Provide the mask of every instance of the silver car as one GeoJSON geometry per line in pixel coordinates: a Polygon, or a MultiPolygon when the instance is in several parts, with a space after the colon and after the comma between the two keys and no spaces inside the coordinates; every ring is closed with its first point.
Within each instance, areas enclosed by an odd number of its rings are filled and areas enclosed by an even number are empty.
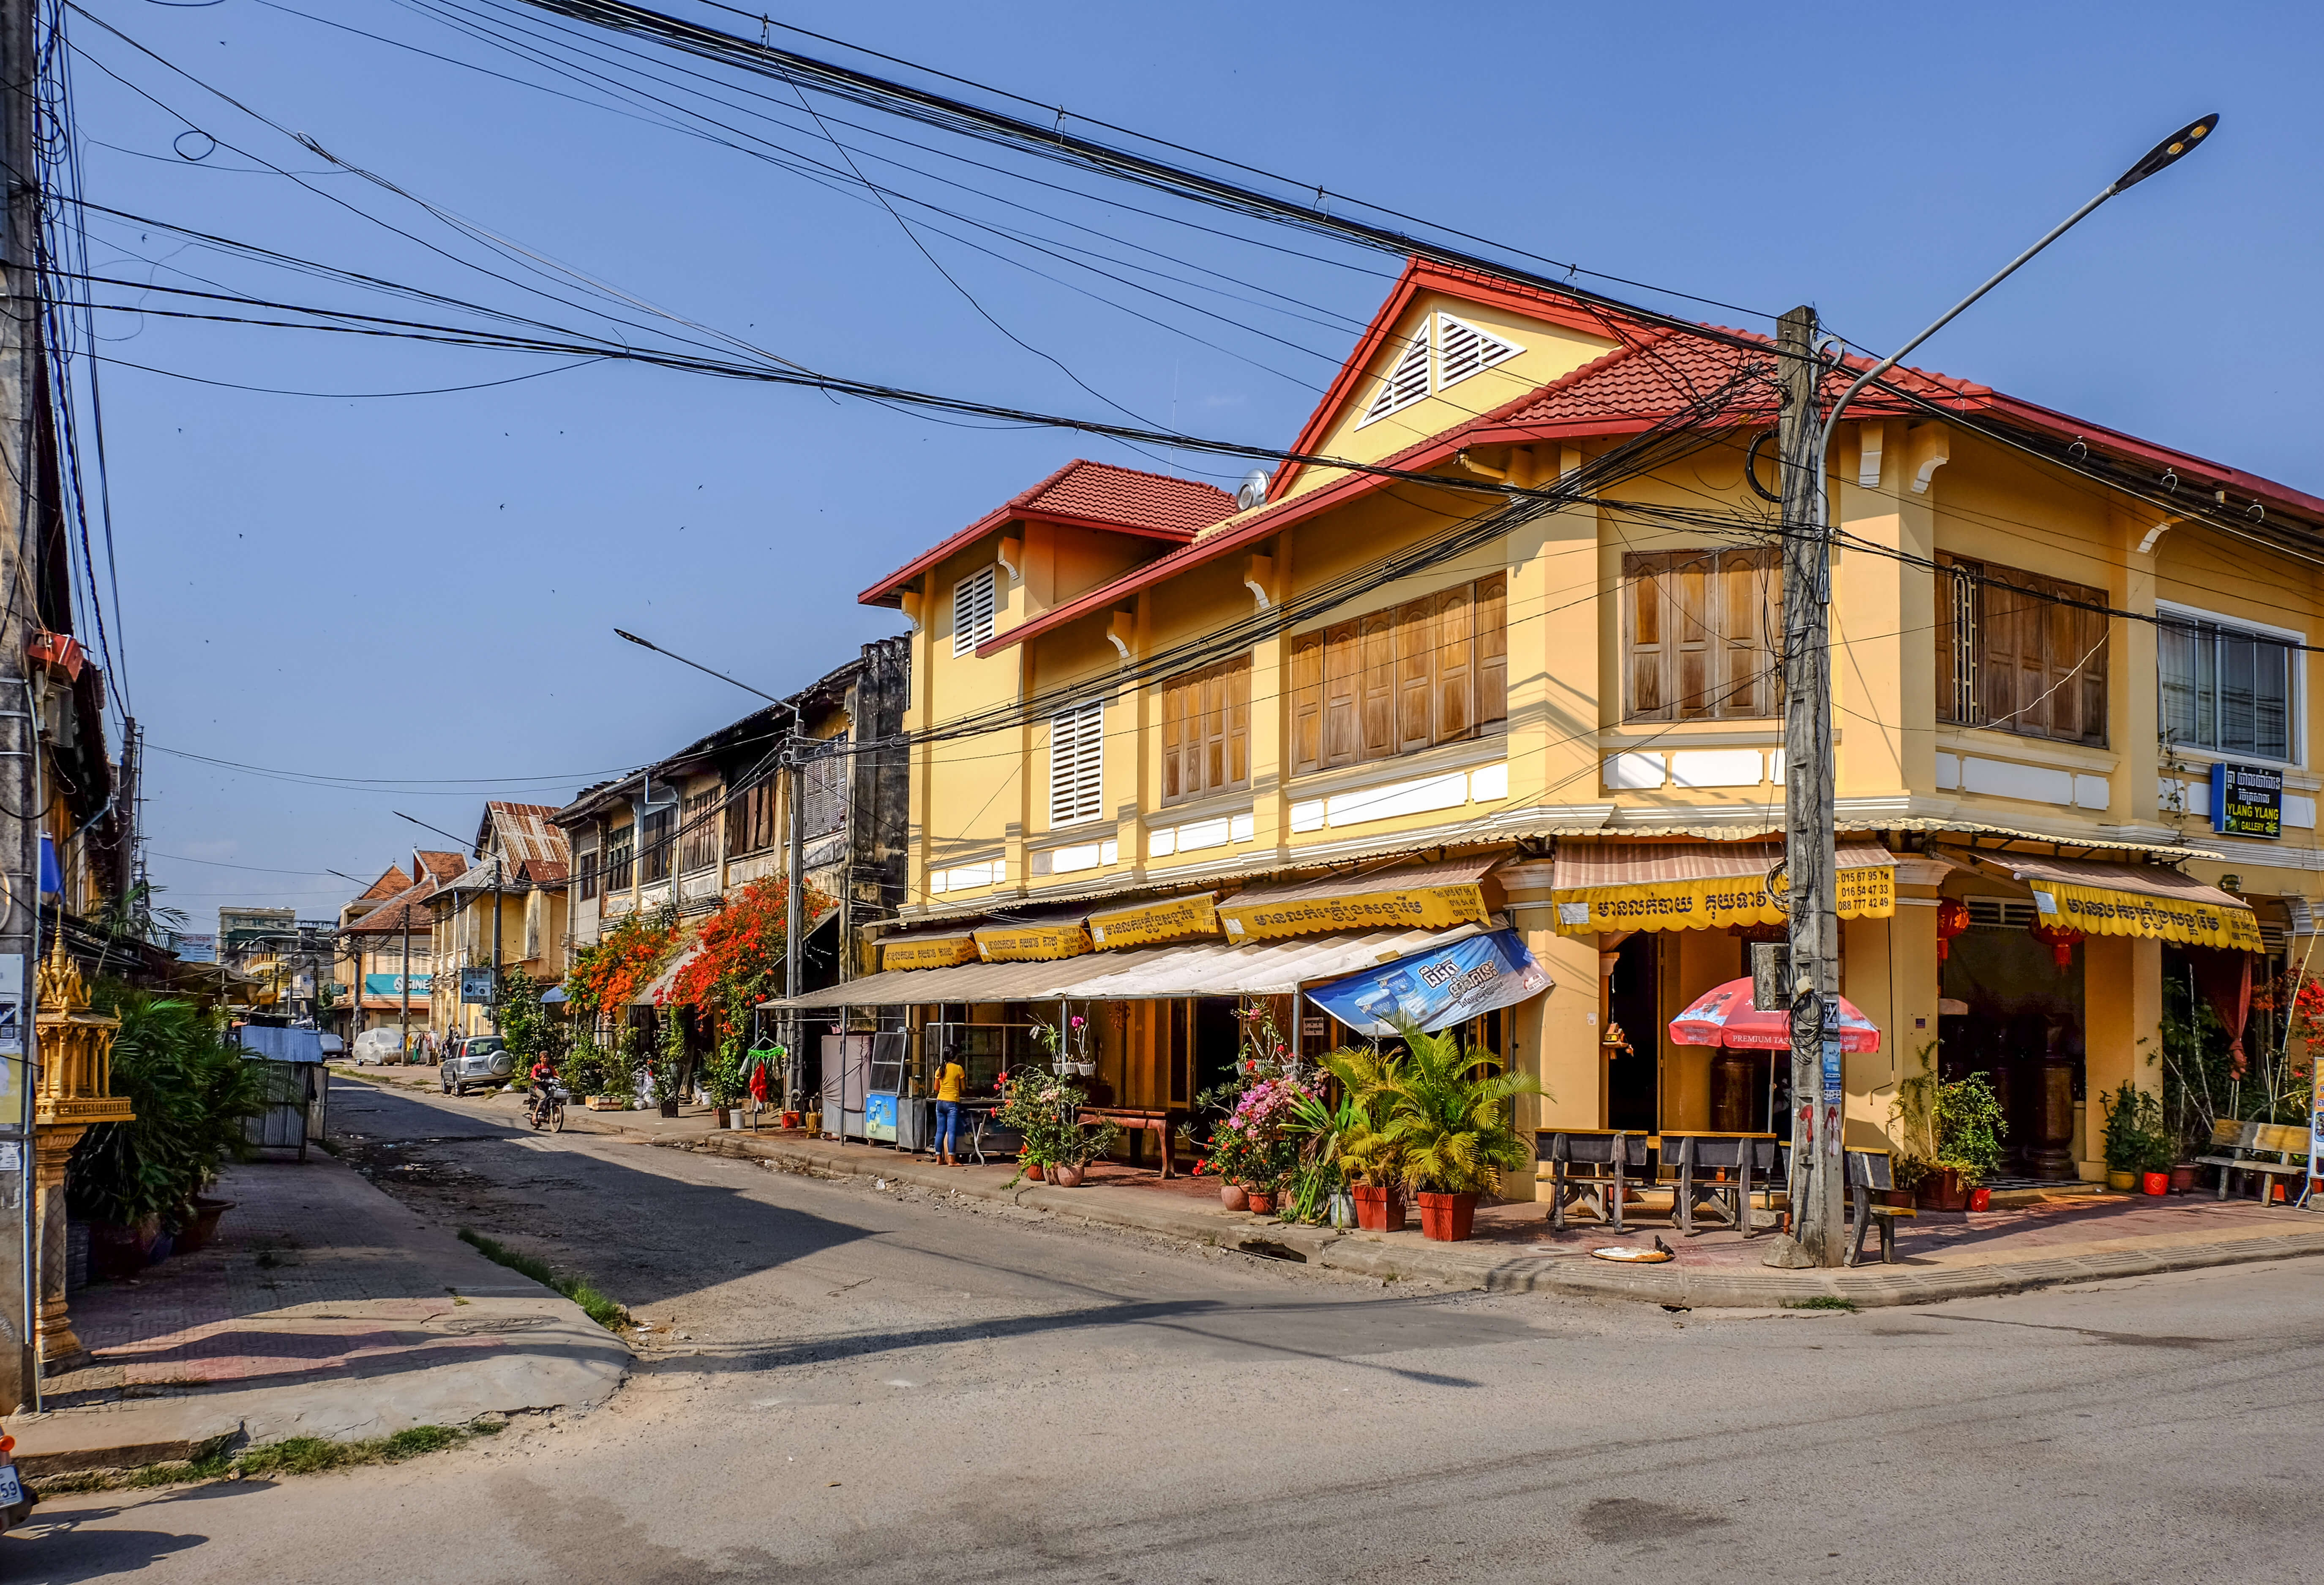
{"type": "Polygon", "coordinates": [[[478,1035],[456,1038],[447,1048],[441,1062],[440,1079],[444,1093],[463,1096],[469,1086],[502,1086],[512,1078],[514,1059],[499,1035],[478,1035]]]}

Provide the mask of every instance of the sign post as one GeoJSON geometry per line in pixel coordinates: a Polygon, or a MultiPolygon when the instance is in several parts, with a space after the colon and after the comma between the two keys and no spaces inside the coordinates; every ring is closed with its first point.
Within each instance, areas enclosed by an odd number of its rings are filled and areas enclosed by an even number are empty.
{"type": "Polygon", "coordinates": [[[2282,836],[2282,770],[2274,768],[2219,762],[2210,768],[2210,816],[2215,833],[2275,840],[2282,836]]]}

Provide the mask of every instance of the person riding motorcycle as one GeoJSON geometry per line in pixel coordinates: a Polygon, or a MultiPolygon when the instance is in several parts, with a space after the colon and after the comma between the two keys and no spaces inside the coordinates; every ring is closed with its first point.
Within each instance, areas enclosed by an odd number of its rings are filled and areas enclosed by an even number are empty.
{"type": "Polygon", "coordinates": [[[556,1075],[554,1067],[545,1055],[537,1057],[528,1074],[530,1086],[530,1110],[537,1118],[545,1112],[554,1104],[556,1075]]]}

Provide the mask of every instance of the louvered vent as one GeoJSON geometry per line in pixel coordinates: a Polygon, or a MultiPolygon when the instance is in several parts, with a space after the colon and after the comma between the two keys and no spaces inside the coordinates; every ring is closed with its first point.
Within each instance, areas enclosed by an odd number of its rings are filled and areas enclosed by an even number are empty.
{"type": "Polygon", "coordinates": [[[1422,399],[1429,393],[1429,330],[1425,320],[1381,384],[1379,391],[1359,424],[1359,429],[1422,399]]]}
{"type": "Polygon", "coordinates": [[[956,657],[967,654],[993,637],[995,605],[995,568],[985,568],[961,580],[955,586],[953,616],[953,654],[956,657]]]}
{"type": "Polygon", "coordinates": [[[1523,352],[1523,347],[1445,313],[1438,314],[1438,389],[1442,390],[1523,352]]]}
{"type": "Polygon", "coordinates": [[[1098,818],[1103,814],[1102,792],[1102,705],[1093,702],[1052,716],[1050,746],[1050,825],[1058,827],[1098,818]]]}
{"type": "Polygon", "coordinates": [[[2004,898],[1987,896],[1972,896],[1965,899],[1973,926],[1999,928],[2026,929],[2034,924],[2037,917],[2036,905],[2030,899],[2004,898]]]}

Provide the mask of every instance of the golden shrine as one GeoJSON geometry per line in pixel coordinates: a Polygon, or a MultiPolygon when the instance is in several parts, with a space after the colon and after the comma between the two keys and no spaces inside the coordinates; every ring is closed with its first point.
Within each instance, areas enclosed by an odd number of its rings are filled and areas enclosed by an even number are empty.
{"type": "Polygon", "coordinates": [[[66,1368],[87,1354],[72,1329],[68,1310],[65,1271],[67,1212],[64,1183],[71,1151],[90,1125],[134,1120],[131,1102],[110,1092],[112,1047],[120,1020],[90,1009],[85,979],[59,935],[36,975],[35,1023],[38,1066],[33,1095],[35,1131],[34,1173],[39,1246],[39,1301],[34,1341],[43,1368],[66,1368]]]}

